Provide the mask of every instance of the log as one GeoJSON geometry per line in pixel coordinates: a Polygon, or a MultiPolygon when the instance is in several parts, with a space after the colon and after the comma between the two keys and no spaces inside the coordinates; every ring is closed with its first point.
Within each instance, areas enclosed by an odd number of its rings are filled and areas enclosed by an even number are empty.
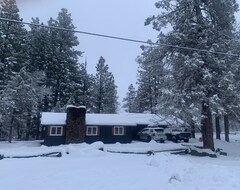
{"type": "Polygon", "coordinates": [[[222,151],[222,149],[218,148],[217,148],[215,152],[219,154],[220,155],[227,156],[227,153],[222,151]]]}
{"type": "Polygon", "coordinates": [[[0,160],[7,158],[27,158],[42,157],[62,157],[62,153],[60,152],[53,152],[49,153],[36,155],[24,156],[8,156],[0,155],[0,160]]]}
{"type": "Polygon", "coordinates": [[[106,152],[113,153],[129,154],[142,154],[151,155],[155,155],[157,153],[166,152],[179,151],[186,150],[186,148],[181,148],[177,149],[173,149],[163,150],[159,150],[153,151],[155,150],[151,150],[144,152],[139,152],[123,151],[119,151],[109,150],[105,150],[106,152]]]}
{"type": "Polygon", "coordinates": [[[217,156],[216,152],[211,151],[213,152],[211,153],[203,150],[205,149],[202,147],[192,146],[188,146],[188,149],[172,153],[173,154],[185,155],[188,154],[194,156],[202,157],[206,157],[207,156],[212,158],[216,158],[217,156]]]}

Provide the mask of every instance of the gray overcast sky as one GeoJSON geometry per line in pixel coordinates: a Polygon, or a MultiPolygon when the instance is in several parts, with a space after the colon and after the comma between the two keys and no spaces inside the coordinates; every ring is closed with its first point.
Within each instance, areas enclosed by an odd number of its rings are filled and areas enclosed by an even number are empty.
{"type": "MultiPolygon", "coordinates": [[[[61,8],[67,8],[72,15],[73,22],[77,29],[84,31],[130,38],[143,40],[152,39],[152,40],[156,39],[157,32],[152,29],[151,26],[144,26],[144,22],[147,17],[157,13],[158,11],[153,4],[158,0],[16,0],[19,8],[21,17],[26,21],[31,21],[31,17],[39,17],[41,21],[45,23],[51,17],[56,18],[61,8]]],[[[137,70],[138,65],[135,61],[136,57],[141,54],[140,45],[142,45],[133,43],[109,39],[77,34],[80,44],[78,49],[85,52],[81,61],[83,62],[87,56],[88,64],[88,70],[91,74],[95,72],[95,66],[100,56],[103,56],[110,68],[110,70],[114,75],[118,90],[119,100],[120,102],[125,95],[128,87],[131,83],[135,84],[136,80],[137,70]]]]}
{"type": "MultiPolygon", "coordinates": [[[[31,21],[31,17],[39,17],[41,21],[45,23],[51,17],[56,18],[61,8],[67,8],[72,15],[73,22],[78,30],[123,37],[144,40],[151,39],[155,39],[157,34],[150,26],[144,26],[144,22],[147,17],[152,15],[157,12],[154,6],[155,0],[76,0],[17,0],[17,3],[20,10],[20,14],[24,21],[31,21]]],[[[100,56],[105,58],[110,70],[114,75],[118,90],[119,100],[120,102],[125,95],[128,87],[131,83],[135,84],[138,64],[135,61],[136,57],[141,53],[140,44],[95,37],[79,34],[77,34],[80,44],[78,49],[85,52],[83,56],[82,61],[87,57],[88,63],[88,69],[90,73],[95,73],[95,66],[100,56]]]]}

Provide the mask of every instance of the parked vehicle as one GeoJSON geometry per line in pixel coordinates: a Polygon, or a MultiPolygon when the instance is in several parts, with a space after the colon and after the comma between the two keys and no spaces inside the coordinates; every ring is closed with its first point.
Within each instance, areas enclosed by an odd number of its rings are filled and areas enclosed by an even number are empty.
{"type": "Polygon", "coordinates": [[[168,127],[170,128],[166,128],[165,131],[164,131],[167,138],[167,140],[173,141],[173,142],[177,143],[179,141],[183,140],[185,142],[189,142],[190,137],[191,139],[191,134],[186,128],[168,127]]]}
{"type": "Polygon", "coordinates": [[[164,143],[166,139],[166,136],[164,132],[164,129],[159,127],[148,127],[150,128],[145,128],[143,129],[138,133],[139,137],[140,140],[149,142],[149,141],[153,140],[158,141],[162,143],[164,143]]]}

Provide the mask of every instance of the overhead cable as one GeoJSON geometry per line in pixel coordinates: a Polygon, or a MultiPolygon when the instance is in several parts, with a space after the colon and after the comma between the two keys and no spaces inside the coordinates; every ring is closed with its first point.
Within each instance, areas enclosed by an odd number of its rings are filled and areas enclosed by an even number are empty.
{"type": "Polygon", "coordinates": [[[70,29],[65,28],[61,27],[44,25],[45,24],[39,24],[27,22],[16,20],[4,18],[0,17],[0,21],[16,23],[24,24],[25,25],[42,27],[52,29],[66,31],[70,32],[83,34],[93,36],[112,39],[118,40],[131,42],[136,43],[146,44],[156,46],[163,46],[173,48],[182,49],[186,50],[202,52],[207,53],[224,55],[229,56],[239,57],[240,55],[231,53],[227,53],[218,51],[213,51],[202,49],[187,47],[161,43],[148,41],[141,40],[129,38],[120,37],[116,36],[102,34],[90,32],[83,31],[70,29]]]}

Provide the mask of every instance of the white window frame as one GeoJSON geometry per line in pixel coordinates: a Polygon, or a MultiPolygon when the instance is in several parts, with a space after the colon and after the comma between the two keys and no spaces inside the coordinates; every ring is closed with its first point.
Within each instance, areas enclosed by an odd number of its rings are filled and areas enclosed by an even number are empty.
{"type": "Polygon", "coordinates": [[[97,126],[87,126],[86,131],[86,136],[98,136],[99,127],[97,126]],[[95,132],[94,134],[94,129],[96,129],[95,132]]]}
{"type": "Polygon", "coordinates": [[[63,126],[50,126],[50,136],[63,136],[63,126]],[[61,129],[59,134],[57,133],[59,128],[61,129]],[[51,130],[55,129],[55,133],[51,133],[54,132],[51,130]]]}
{"type": "Polygon", "coordinates": [[[123,126],[114,126],[113,129],[113,135],[118,136],[124,136],[125,134],[125,127],[123,126]]]}

